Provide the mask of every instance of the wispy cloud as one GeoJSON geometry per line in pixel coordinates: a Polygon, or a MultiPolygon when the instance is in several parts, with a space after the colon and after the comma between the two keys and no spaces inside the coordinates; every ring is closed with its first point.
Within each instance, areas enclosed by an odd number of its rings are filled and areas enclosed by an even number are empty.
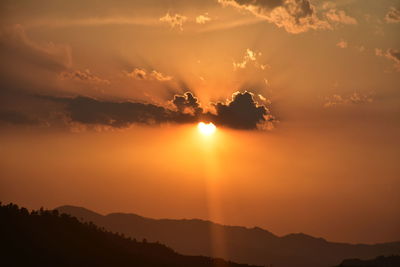
{"type": "Polygon", "coordinates": [[[334,107],[342,105],[351,104],[355,104],[372,103],[373,101],[373,94],[361,94],[357,92],[351,93],[353,94],[342,96],[344,95],[336,94],[325,98],[325,100],[324,107],[328,108],[330,107],[334,107]]]}
{"type": "Polygon", "coordinates": [[[394,62],[394,64],[393,66],[396,71],[400,72],[400,50],[391,48],[384,51],[381,49],[376,48],[375,51],[375,53],[377,56],[384,57],[394,62]]]}
{"type": "Polygon", "coordinates": [[[269,65],[265,64],[260,64],[257,59],[258,57],[262,55],[262,53],[260,52],[255,52],[250,49],[246,49],[242,61],[237,62],[233,62],[233,66],[234,70],[243,69],[244,69],[251,63],[252,63],[254,67],[263,70],[269,68],[269,65]]]}
{"type": "Polygon", "coordinates": [[[348,47],[348,42],[342,39],[343,40],[341,40],[335,45],[338,47],[343,49],[348,47]]]}
{"type": "Polygon", "coordinates": [[[88,83],[99,84],[111,84],[108,80],[101,78],[92,73],[89,69],[87,69],[83,71],[78,70],[61,72],[60,77],[62,79],[67,80],[71,80],[88,83]]]}
{"type": "Polygon", "coordinates": [[[159,19],[162,22],[169,24],[171,28],[177,28],[181,30],[182,32],[183,28],[183,24],[189,19],[187,17],[183,15],[177,14],[172,15],[168,12],[167,14],[159,19]]]}
{"type": "Polygon", "coordinates": [[[205,14],[197,16],[195,20],[197,24],[206,24],[206,23],[211,21],[211,17],[208,16],[208,13],[205,13],[205,14]]]}
{"type": "Polygon", "coordinates": [[[400,23],[400,9],[395,7],[390,7],[390,8],[385,17],[385,21],[388,23],[400,23]]]}
{"type": "Polygon", "coordinates": [[[357,20],[354,18],[346,14],[346,12],[342,10],[338,10],[334,8],[333,8],[329,10],[325,13],[326,18],[330,21],[330,22],[340,24],[354,25],[358,24],[357,20]]]}
{"type": "Polygon", "coordinates": [[[136,68],[129,72],[125,72],[126,76],[137,80],[144,80],[148,81],[150,80],[165,81],[169,81],[173,79],[173,77],[162,73],[160,72],[155,70],[149,71],[146,70],[141,68],[136,68]]]}

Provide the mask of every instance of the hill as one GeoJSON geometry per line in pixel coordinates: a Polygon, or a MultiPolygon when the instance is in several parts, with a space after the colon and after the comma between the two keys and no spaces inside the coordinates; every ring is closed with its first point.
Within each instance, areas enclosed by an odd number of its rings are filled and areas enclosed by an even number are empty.
{"type": "Polygon", "coordinates": [[[400,256],[398,256],[392,255],[394,256],[390,256],[384,257],[386,256],[380,256],[374,259],[370,260],[350,259],[345,260],[337,267],[399,267],[400,265],[400,256]]]}
{"type": "Polygon", "coordinates": [[[260,228],[248,228],[236,226],[226,226],[206,221],[194,219],[190,220],[152,219],[146,218],[133,214],[114,213],[104,216],[83,208],[68,206],[58,207],[59,212],[70,214],[84,221],[90,221],[108,230],[123,233],[128,236],[139,239],[146,238],[151,241],[158,241],[172,248],[178,252],[188,255],[200,255],[220,257],[236,262],[260,265],[272,265],[276,267],[322,267],[338,265],[343,259],[354,258],[366,259],[383,255],[400,254],[400,242],[378,244],[372,245],[337,243],[327,241],[321,238],[317,238],[303,234],[292,234],[280,237],[260,228]]]}
{"type": "Polygon", "coordinates": [[[1,266],[39,266],[43,267],[52,266],[62,267],[73,266],[94,266],[98,267],[105,266],[114,266],[123,267],[127,266],[154,267],[185,267],[189,266],[198,267],[250,267],[247,265],[241,265],[222,260],[199,256],[184,256],[177,253],[165,246],[158,243],[142,242],[106,231],[90,223],[82,223],[77,219],[66,214],[59,215],[58,211],[47,211],[43,210],[30,212],[26,209],[20,208],[16,205],[11,204],[7,205],[0,205],[0,236],[1,266]]]}

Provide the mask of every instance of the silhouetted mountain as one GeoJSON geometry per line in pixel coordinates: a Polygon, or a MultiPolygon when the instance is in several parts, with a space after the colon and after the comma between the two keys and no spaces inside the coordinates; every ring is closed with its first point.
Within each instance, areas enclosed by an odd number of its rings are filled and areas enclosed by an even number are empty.
{"type": "Polygon", "coordinates": [[[30,212],[26,209],[20,208],[16,205],[10,204],[4,206],[0,204],[0,266],[9,267],[16,266],[65,267],[69,266],[74,267],[78,266],[92,267],[110,266],[121,267],[127,266],[136,267],[185,267],[189,266],[198,267],[243,267],[250,266],[232,263],[219,259],[214,259],[202,256],[184,256],[177,253],[165,246],[158,243],[150,243],[145,240],[141,242],[116,234],[101,229],[92,223],[82,223],[76,218],[66,214],[59,215],[57,210],[51,211],[42,210],[30,212]]]}
{"type": "Polygon", "coordinates": [[[350,259],[345,260],[337,267],[399,267],[400,265],[400,256],[396,255],[391,255],[393,256],[380,256],[374,259],[370,260],[350,259]]]}
{"type": "Polygon", "coordinates": [[[249,228],[234,226],[226,226],[206,221],[194,219],[190,220],[152,219],[146,218],[133,214],[114,213],[104,216],[82,208],[70,206],[64,206],[57,209],[61,212],[73,215],[85,221],[90,221],[109,230],[122,233],[128,236],[139,239],[146,238],[151,241],[158,241],[172,248],[178,252],[189,255],[201,255],[225,258],[236,262],[260,265],[272,265],[276,267],[322,267],[338,265],[343,259],[352,258],[368,259],[382,255],[400,254],[400,242],[387,243],[371,245],[336,243],[327,241],[321,238],[316,238],[303,234],[292,234],[280,237],[260,228],[249,228]]]}

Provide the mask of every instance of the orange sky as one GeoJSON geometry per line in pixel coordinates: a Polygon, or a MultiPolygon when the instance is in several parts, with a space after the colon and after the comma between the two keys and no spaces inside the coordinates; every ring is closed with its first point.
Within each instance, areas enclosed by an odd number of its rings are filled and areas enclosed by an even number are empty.
{"type": "Polygon", "coordinates": [[[157,218],[202,218],[232,225],[259,226],[278,234],[302,232],[336,241],[373,243],[400,240],[400,169],[398,162],[400,155],[400,101],[399,6],[397,0],[279,1],[190,0],[168,1],[87,1],[78,4],[63,0],[1,1],[0,38],[0,202],[12,201],[29,208],[54,207],[66,204],[83,206],[103,213],[121,211],[157,218]],[[206,138],[197,132],[196,123],[202,120],[212,120],[218,127],[216,134],[206,138]]]}

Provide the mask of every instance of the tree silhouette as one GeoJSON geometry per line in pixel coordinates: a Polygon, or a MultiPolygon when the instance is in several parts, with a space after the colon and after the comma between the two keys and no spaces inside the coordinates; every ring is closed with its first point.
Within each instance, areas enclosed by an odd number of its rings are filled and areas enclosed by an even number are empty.
{"type": "Polygon", "coordinates": [[[158,243],[151,243],[146,240],[138,242],[134,239],[115,234],[98,227],[92,223],[82,223],[76,218],[66,214],[60,214],[55,210],[49,211],[42,208],[38,211],[29,211],[14,204],[2,205],[0,202],[0,249],[1,253],[0,266],[39,266],[43,267],[52,266],[123,266],[162,267],[182,266],[204,267],[208,266],[229,267],[244,267],[250,265],[242,265],[222,260],[199,256],[184,256],[177,253],[165,246],[158,243]]]}

